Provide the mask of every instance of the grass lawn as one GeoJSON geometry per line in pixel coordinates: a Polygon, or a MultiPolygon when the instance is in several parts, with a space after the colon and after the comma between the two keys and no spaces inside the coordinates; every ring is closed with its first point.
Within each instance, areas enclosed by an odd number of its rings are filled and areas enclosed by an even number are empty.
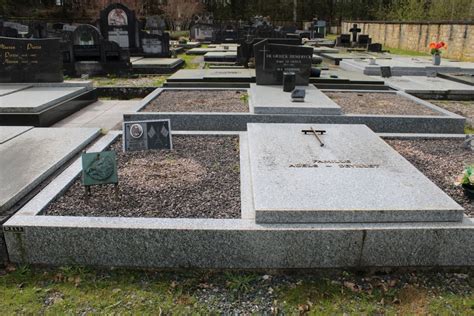
{"type": "Polygon", "coordinates": [[[425,52],[411,51],[413,50],[406,50],[397,48],[385,47],[384,45],[383,49],[386,50],[390,51],[391,54],[406,56],[422,56],[424,57],[431,56],[427,50],[426,54],[425,52]]]}
{"type": "Polygon", "coordinates": [[[249,272],[225,272],[211,271],[169,272],[125,270],[95,270],[87,268],[67,267],[52,269],[8,266],[5,271],[0,269],[0,308],[3,314],[108,314],[198,314],[238,312],[246,314],[266,312],[274,314],[281,312],[287,314],[340,315],[473,315],[474,305],[472,271],[464,271],[457,273],[431,273],[373,274],[357,275],[346,272],[317,272],[310,274],[269,274],[249,272]]]}

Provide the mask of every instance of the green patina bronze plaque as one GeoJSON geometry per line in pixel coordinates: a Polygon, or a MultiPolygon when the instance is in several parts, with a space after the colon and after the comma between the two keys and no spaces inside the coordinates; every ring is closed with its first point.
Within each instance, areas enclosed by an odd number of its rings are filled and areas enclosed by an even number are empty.
{"type": "Polygon", "coordinates": [[[84,186],[100,185],[105,184],[118,184],[118,179],[116,157],[115,151],[104,151],[106,152],[86,153],[82,153],[82,181],[84,186]]]}

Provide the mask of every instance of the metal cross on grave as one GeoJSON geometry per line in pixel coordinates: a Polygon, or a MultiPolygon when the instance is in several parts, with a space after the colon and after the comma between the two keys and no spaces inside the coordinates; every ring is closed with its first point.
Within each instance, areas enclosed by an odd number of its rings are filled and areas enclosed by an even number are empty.
{"type": "Polygon", "coordinates": [[[263,68],[261,69],[265,70],[266,68],[266,52],[271,52],[271,50],[267,50],[266,47],[266,45],[264,45],[263,50],[260,50],[260,52],[263,52],[263,68]]]}
{"type": "Polygon", "coordinates": [[[353,38],[352,37],[352,42],[357,42],[357,35],[360,31],[361,33],[361,29],[357,27],[359,26],[357,24],[353,24],[353,27],[349,30],[352,34],[353,38]]]}

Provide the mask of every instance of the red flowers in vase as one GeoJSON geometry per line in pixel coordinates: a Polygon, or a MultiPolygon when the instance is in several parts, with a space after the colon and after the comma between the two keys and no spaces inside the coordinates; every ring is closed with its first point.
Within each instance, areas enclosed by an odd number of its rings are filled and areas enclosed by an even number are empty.
{"type": "Polygon", "coordinates": [[[445,42],[441,41],[442,42],[431,42],[429,46],[429,47],[431,50],[431,54],[434,55],[440,55],[441,53],[441,49],[447,49],[447,45],[445,42]]]}

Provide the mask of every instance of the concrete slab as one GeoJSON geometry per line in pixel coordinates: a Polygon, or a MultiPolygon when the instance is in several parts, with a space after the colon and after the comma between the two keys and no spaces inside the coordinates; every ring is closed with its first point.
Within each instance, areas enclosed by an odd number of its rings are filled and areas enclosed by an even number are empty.
{"type": "Polygon", "coordinates": [[[0,144],[2,144],[16,137],[33,128],[32,126],[0,126],[0,144]]]}
{"type": "Polygon", "coordinates": [[[237,52],[233,51],[231,52],[225,51],[227,52],[209,52],[204,55],[204,61],[209,62],[235,62],[237,57],[237,52]]]}
{"type": "Polygon", "coordinates": [[[99,100],[63,120],[56,123],[53,127],[93,127],[108,130],[116,129],[117,127],[121,127],[121,123],[123,122],[123,114],[137,111],[141,105],[139,100],[120,101],[118,100],[99,100]]]}
{"type": "Polygon", "coordinates": [[[182,69],[178,71],[167,79],[168,82],[185,82],[208,81],[212,81],[214,82],[219,81],[223,82],[236,81],[244,81],[249,82],[255,79],[255,69],[225,69],[219,68],[221,69],[182,69]]]}
{"type": "Polygon", "coordinates": [[[392,76],[425,76],[434,73],[445,73],[462,72],[468,74],[474,74],[474,63],[464,62],[456,62],[444,59],[443,60],[440,66],[434,66],[430,58],[419,57],[415,58],[394,56],[391,60],[381,59],[376,60],[377,65],[369,65],[369,60],[365,59],[346,59],[340,62],[341,68],[348,70],[358,71],[368,75],[378,76],[381,75],[380,68],[382,66],[391,66],[392,76]]]}
{"type": "Polygon", "coordinates": [[[0,145],[0,182],[0,213],[7,210],[55,171],[64,163],[72,157],[99,135],[99,129],[95,128],[81,128],[77,129],[61,128],[35,128],[24,133],[7,142],[0,145]]]}
{"type": "Polygon", "coordinates": [[[341,114],[341,107],[313,85],[303,86],[297,86],[296,89],[302,89],[306,91],[305,102],[291,102],[291,93],[285,92],[283,91],[282,86],[272,86],[251,84],[249,93],[251,101],[250,105],[254,113],[259,114],[297,114],[320,115],[337,115],[341,114]]]}
{"type": "Polygon", "coordinates": [[[253,199],[257,223],[321,223],[437,222],[462,221],[464,209],[454,201],[365,125],[263,124],[248,124],[248,138],[253,199]],[[302,131],[311,128],[318,130],[325,130],[326,134],[318,136],[324,144],[323,148],[312,133],[305,135],[302,131]]]}
{"type": "Polygon", "coordinates": [[[474,74],[454,73],[442,73],[444,74],[439,74],[439,77],[443,78],[457,82],[469,85],[474,86],[474,74]]]}
{"type": "Polygon", "coordinates": [[[172,68],[179,64],[183,62],[183,60],[179,58],[142,58],[132,61],[132,65],[134,68],[141,67],[145,67],[143,68],[150,67],[168,67],[172,68]]]}
{"type": "Polygon", "coordinates": [[[0,86],[0,96],[8,95],[9,94],[22,90],[23,90],[28,88],[32,86],[28,84],[2,84],[2,86],[0,86]]]}
{"type": "Polygon", "coordinates": [[[37,113],[49,107],[75,97],[87,91],[87,87],[68,87],[65,86],[61,87],[34,87],[19,91],[6,95],[0,97],[0,113],[37,113]]]}
{"type": "MultiPolygon", "coordinates": [[[[318,55],[320,55],[322,53],[339,53],[339,49],[327,47],[313,47],[313,52],[318,55]]],[[[304,46],[309,46],[307,45],[306,45],[304,46]]]]}
{"type": "Polygon", "coordinates": [[[470,94],[474,95],[474,86],[473,86],[437,77],[413,76],[402,76],[396,77],[384,78],[386,84],[393,88],[412,94],[421,93],[446,93],[448,92],[458,94],[470,94]]]}

